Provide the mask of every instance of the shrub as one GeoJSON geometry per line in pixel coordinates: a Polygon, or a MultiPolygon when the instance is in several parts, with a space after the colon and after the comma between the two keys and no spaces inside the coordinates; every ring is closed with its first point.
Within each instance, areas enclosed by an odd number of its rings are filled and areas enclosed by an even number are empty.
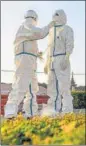
{"type": "Polygon", "coordinates": [[[4,145],[21,145],[34,144],[32,145],[39,144],[68,144],[72,145],[75,144],[79,144],[84,145],[85,143],[85,115],[83,114],[76,114],[72,113],[74,114],[66,114],[63,116],[61,116],[61,115],[54,118],[44,117],[33,117],[32,119],[28,120],[24,119],[22,115],[20,114],[13,120],[4,120],[4,121],[1,126],[1,144],[4,145]]]}
{"type": "Polygon", "coordinates": [[[75,109],[79,109],[86,108],[86,93],[83,91],[75,91],[77,92],[72,92],[72,95],[74,99],[73,100],[73,105],[75,109]]]}

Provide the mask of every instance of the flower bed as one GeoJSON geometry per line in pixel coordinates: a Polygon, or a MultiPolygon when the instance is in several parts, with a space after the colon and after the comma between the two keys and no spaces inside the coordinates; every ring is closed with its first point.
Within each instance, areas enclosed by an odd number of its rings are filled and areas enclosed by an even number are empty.
{"type": "Polygon", "coordinates": [[[29,120],[24,119],[22,115],[20,114],[13,120],[4,120],[1,126],[1,144],[4,145],[23,145],[42,144],[57,144],[61,145],[65,144],[76,145],[84,145],[85,143],[85,116],[86,115],[78,113],[80,114],[66,114],[65,116],[61,116],[61,115],[54,118],[42,117],[35,117],[29,120]]]}

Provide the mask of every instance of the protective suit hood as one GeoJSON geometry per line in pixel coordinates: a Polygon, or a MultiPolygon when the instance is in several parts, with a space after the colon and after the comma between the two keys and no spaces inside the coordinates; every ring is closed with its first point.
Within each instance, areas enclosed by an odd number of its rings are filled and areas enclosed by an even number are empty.
{"type": "Polygon", "coordinates": [[[55,23],[58,25],[65,25],[67,21],[67,17],[64,11],[65,10],[59,9],[61,10],[56,10],[54,14],[52,19],[57,22],[55,23]]]}
{"type": "Polygon", "coordinates": [[[24,16],[25,19],[33,17],[31,18],[34,18],[36,21],[38,18],[38,17],[37,13],[33,10],[30,10],[26,11],[26,12],[24,16]]]}
{"type": "Polygon", "coordinates": [[[25,28],[29,28],[30,25],[36,26],[37,24],[37,22],[38,16],[34,10],[30,10],[26,11],[26,12],[24,16],[25,20],[23,24],[25,28]]]}

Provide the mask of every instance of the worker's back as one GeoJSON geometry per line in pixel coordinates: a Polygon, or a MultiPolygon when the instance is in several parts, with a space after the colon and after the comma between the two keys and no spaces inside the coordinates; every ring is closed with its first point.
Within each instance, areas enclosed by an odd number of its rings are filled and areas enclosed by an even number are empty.
{"type": "Polygon", "coordinates": [[[29,38],[31,37],[31,39],[33,34],[31,33],[33,33],[31,29],[31,27],[36,27],[30,23],[31,24],[28,24],[27,28],[25,24],[26,23],[22,24],[18,30],[17,35],[16,33],[16,37],[19,37],[22,33],[23,35],[24,36],[20,38],[22,39],[18,39],[16,44],[17,44],[15,48],[14,49],[15,55],[22,52],[33,53],[36,55],[37,55],[38,49],[37,42],[38,41],[34,40],[29,41],[31,40],[27,38],[26,35],[30,37],[29,38]],[[25,37],[24,35],[25,33],[25,37]]]}

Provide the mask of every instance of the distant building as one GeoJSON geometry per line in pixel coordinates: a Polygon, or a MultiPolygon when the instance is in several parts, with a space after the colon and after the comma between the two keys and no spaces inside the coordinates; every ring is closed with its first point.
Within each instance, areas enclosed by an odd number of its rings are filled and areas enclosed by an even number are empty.
{"type": "MultiPolygon", "coordinates": [[[[12,89],[12,84],[11,83],[7,84],[9,83],[1,83],[1,113],[0,114],[2,114],[3,116],[4,112],[4,107],[8,99],[8,96],[10,92],[12,89]]],[[[39,82],[39,90],[37,94],[37,98],[38,108],[39,110],[42,109],[42,103],[46,103],[47,104],[48,97],[47,94],[46,84],[45,83],[41,84],[39,82]]],[[[23,101],[22,101],[19,106],[19,111],[18,111],[19,113],[22,109],[23,103],[23,101]]]]}
{"type": "Polygon", "coordinates": [[[1,95],[8,95],[12,88],[12,84],[10,83],[1,83],[1,95]]]}
{"type": "Polygon", "coordinates": [[[86,86],[77,86],[77,84],[75,82],[74,77],[74,73],[72,72],[71,85],[71,91],[75,91],[73,90],[80,91],[85,91],[86,90],[86,86]]]}
{"type": "MultiPolygon", "coordinates": [[[[10,83],[1,83],[1,95],[8,95],[12,89],[12,84],[10,83]]],[[[41,83],[37,84],[39,85],[39,88],[38,95],[46,95],[47,93],[47,89],[46,88],[47,86],[44,82],[43,84],[41,83]]]]}

